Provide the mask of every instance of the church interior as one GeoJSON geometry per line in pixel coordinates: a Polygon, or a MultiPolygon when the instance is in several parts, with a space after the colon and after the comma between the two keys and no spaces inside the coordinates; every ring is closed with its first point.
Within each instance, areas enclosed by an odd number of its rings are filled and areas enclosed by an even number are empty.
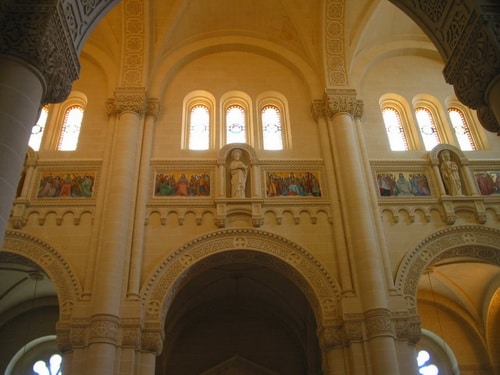
{"type": "Polygon", "coordinates": [[[50,0],[32,1],[0,0],[0,275],[0,373],[7,375],[218,375],[500,375],[500,5],[494,0],[433,1],[390,0],[50,0]]]}

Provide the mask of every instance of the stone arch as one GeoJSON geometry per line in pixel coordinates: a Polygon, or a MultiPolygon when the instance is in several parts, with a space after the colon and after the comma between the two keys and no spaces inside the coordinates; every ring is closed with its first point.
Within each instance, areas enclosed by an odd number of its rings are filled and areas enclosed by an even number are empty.
{"type": "Polygon", "coordinates": [[[496,229],[486,227],[470,225],[471,226],[462,226],[452,227],[441,230],[430,236],[419,244],[418,246],[406,254],[401,263],[397,272],[395,280],[396,290],[403,295],[409,310],[416,313],[416,307],[418,283],[421,276],[429,266],[445,259],[454,258],[464,258],[500,266],[500,231],[496,229]]]}
{"type": "Polygon", "coordinates": [[[300,289],[310,303],[315,314],[318,326],[330,324],[340,318],[340,288],[336,280],[332,278],[318,260],[303,248],[291,241],[272,233],[253,229],[227,229],[203,235],[187,243],[165,258],[159,265],[148,277],[142,288],[140,295],[145,307],[145,319],[146,325],[154,325],[157,330],[161,328],[166,317],[169,305],[188,278],[218,264],[224,264],[236,261],[252,262],[272,269],[284,275],[300,289]]]}
{"type": "Polygon", "coordinates": [[[12,231],[6,231],[2,251],[4,251],[22,256],[29,259],[39,266],[48,276],[55,286],[59,304],[60,312],[59,316],[60,322],[70,320],[74,303],[79,299],[82,293],[82,289],[75,273],[61,254],[54,248],[40,239],[22,232],[12,231]]]}

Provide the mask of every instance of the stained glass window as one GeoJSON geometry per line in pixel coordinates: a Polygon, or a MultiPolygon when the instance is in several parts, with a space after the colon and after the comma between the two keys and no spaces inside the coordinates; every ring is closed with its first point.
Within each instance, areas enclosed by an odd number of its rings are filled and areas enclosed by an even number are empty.
{"type": "Polygon", "coordinates": [[[65,115],[60,138],[58,146],[58,150],[63,151],[72,151],[76,150],[82,122],[84,110],[81,106],[73,106],[68,108],[65,115]]]}
{"type": "Polygon", "coordinates": [[[415,109],[416,116],[426,151],[430,151],[437,145],[441,143],[439,136],[433,117],[431,113],[428,109],[421,107],[415,109]]]}
{"type": "Polygon", "coordinates": [[[210,117],[209,110],[206,106],[202,105],[197,105],[192,108],[190,114],[189,137],[189,149],[194,150],[206,150],[209,148],[210,132],[210,117]]]}
{"type": "Polygon", "coordinates": [[[466,151],[471,151],[476,150],[475,144],[471,134],[470,129],[463,113],[460,109],[452,107],[448,109],[449,116],[456,136],[461,149],[461,150],[466,151]]]}
{"type": "Polygon", "coordinates": [[[229,106],[226,111],[226,144],[235,143],[246,143],[246,134],[245,113],[244,109],[240,106],[236,105],[229,106]]]}
{"type": "Polygon", "coordinates": [[[385,107],[382,111],[384,122],[390,145],[392,151],[404,151],[409,149],[405,133],[402,125],[401,118],[399,112],[395,108],[389,107],[385,107]]]}
{"type": "Polygon", "coordinates": [[[47,121],[48,115],[48,107],[46,106],[41,109],[41,111],[38,120],[32,129],[31,135],[29,141],[29,145],[34,151],[39,151],[44,132],[47,121]]]}
{"type": "Polygon", "coordinates": [[[281,116],[280,110],[277,107],[269,105],[264,107],[261,112],[262,123],[263,139],[263,145],[265,150],[283,150],[283,138],[281,116]]]}
{"type": "Polygon", "coordinates": [[[430,354],[425,350],[420,350],[418,353],[417,357],[417,361],[419,372],[419,374],[424,375],[437,375],[439,374],[439,370],[437,366],[432,363],[432,360],[430,354]]]}

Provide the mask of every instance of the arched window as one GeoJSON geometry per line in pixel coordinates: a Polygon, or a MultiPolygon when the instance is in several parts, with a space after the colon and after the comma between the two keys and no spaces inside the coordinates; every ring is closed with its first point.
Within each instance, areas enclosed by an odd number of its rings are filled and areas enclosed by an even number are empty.
{"type": "Polygon", "coordinates": [[[191,108],[189,120],[189,143],[188,148],[191,150],[208,150],[210,141],[210,113],[208,107],[204,105],[197,105],[191,108]]]}
{"type": "Polygon", "coordinates": [[[38,375],[62,375],[62,371],[61,367],[62,359],[61,355],[57,354],[52,354],[48,360],[40,360],[34,363],[33,368],[33,372],[38,375]]]}
{"type": "Polygon", "coordinates": [[[39,151],[44,132],[47,122],[48,115],[49,109],[48,111],[48,106],[44,106],[41,110],[38,120],[32,129],[31,135],[29,141],[29,145],[34,151],[39,151]]]}
{"type": "Polygon", "coordinates": [[[396,108],[392,107],[386,107],[382,109],[382,113],[390,145],[392,151],[404,151],[409,150],[407,138],[402,124],[401,117],[399,112],[396,108]]]}
{"type": "Polygon", "coordinates": [[[263,140],[263,146],[265,150],[283,150],[283,143],[282,120],[281,113],[278,107],[272,105],[268,105],[263,107],[261,111],[262,128],[263,140]]]}
{"type": "Polygon", "coordinates": [[[461,150],[466,151],[471,151],[476,150],[476,146],[473,138],[468,124],[466,120],[463,112],[459,109],[455,107],[448,108],[448,112],[453,129],[461,150]]]}
{"type": "Polygon", "coordinates": [[[226,144],[235,143],[246,143],[247,138],[246,129],[246,119],[245,112],[244,108],[238,105],[230,105],[226,110],[226,144]]]}
{"type": "Polygon", "coordinates": [[[76,150],[82,122],[84,110],[82,106],[76,105],[70,107],[66,110],[58,144],[58,150],[63,151],[72,151],[76,150]]]}
{"type": "Polygon", "coordinates": [[[435,146],[441,143],[437,128],[431,112],[426,108],[422,107],[418,107],[415,109],[415,113],[420,131],[425,148],[428,151],[432,150],[435,146]]]}

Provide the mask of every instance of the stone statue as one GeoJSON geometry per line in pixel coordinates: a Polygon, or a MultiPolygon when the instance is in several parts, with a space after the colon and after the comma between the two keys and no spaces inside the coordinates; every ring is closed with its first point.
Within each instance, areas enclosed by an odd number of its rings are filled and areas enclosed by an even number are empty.
{"type": "Polygon", "coordinates": [[[441,160],[440,169],[444,184],[446,188],[449,195],[454,196],[458,195],[462,195],[462,184],[459,172],[459,168],[456,162],[452,161],[450,157],[450,153],[447,149],[441,152],[441,160]]]}
{"type": "Polygon", "coordinates": [[[231,178],[231,193],[233,198],[245,198],[245,193],[246,183],[248,172],[248,166],[240,160],[243,152],[239,149],[234,149],[231,153],[232,160],[229,166],[231,178]]]}

